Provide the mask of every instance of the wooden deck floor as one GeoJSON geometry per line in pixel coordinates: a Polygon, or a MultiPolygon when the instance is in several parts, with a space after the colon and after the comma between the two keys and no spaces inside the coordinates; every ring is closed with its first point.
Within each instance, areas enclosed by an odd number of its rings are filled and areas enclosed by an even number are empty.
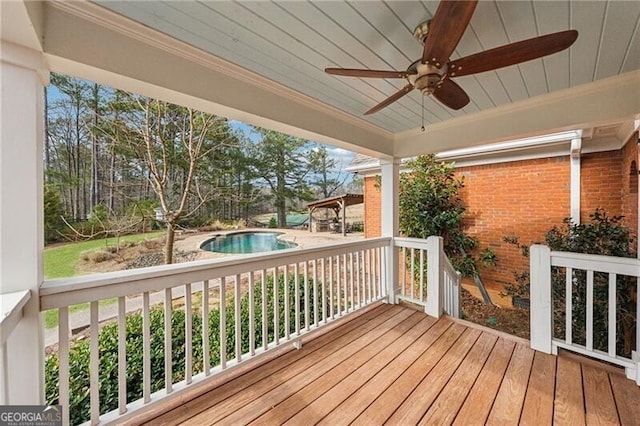
{"type": "Polygon", "coordinates": [[[291,351],[216,388],[151,421],[150,424],[252,424],[331,425],[350,424],[367,425],[384,424],[548,424],[640,424],[640,388],[618,372],[568,358],[536,353],[523,344],[445,319],[436,320],[414,310],[398,306],[382,305],[305,344],[301,350],[291,351]]]}

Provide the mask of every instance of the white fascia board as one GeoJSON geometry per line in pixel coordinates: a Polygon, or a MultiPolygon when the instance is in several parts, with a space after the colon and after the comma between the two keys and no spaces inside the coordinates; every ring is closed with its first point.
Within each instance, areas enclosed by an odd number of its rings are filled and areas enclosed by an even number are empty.
{"type": "Polygon", "coordinates": [[[369,171],[379,171],[381,166],[379,159],[371,162],[367,163],[350,166],[346,167],[344,171],[354,173],[359,173],[363,174],[369,171]]]}
{"type": "Polygon", "coordinates": [[[89,2],[46,2],[44,49],[51,70],[87,79],[110,86],[190,107],[292,135],[381,158],[391,158],[393,149],[393,134],[358,117],[350,115],[270,80],[89,2]]]}
{"type": "Polygon", "coordinates": [[[551,134],[529,138],[520,139],[497,143],[458,149],[440,152],[436,154],[436,158],[444,160],[459,158],[466,158],[475,156],[486,155],[494,153],[503,153],[541,146],[546,146],[558,143],[569,141],[580,136],[581,131],[571,131],[551,134]]]}
{"type": "Polygon", "coordinates": [[[640,97],[637,92],[640,85],[640,69],[590,83],[566,89],[463,116],[428,126],[424,133],[417,129],[395,134],[394,156],[401,158],[493,143],[518,138],[524,138],[568,130],[598,126],[604,123],[619,122],[640,118],[640,97]]]}

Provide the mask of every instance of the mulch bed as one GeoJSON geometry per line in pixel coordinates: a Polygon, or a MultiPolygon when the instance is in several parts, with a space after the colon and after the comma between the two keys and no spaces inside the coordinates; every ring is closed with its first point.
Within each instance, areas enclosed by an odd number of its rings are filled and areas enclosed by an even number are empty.
{"type": "Polygon", "coordinates": [[[530,329],[530,314],[528,310],[517,308],[504,308],[494,305],[487,305],[482,301],[472,295],[462,287],[461,292],[461,318],[472,322],[517,336],[522,338],[529,339],[530,329]]]}

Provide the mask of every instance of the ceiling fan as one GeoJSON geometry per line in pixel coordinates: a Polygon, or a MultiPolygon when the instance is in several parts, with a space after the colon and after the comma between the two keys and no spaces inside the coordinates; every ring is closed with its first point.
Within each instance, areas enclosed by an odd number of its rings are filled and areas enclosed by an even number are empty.
{"type": "Polygon", "coordinates": [[[578,37],[578,32],[574,30],[562,31],[517,42],[484,51],[458,59],[450,60],[450,56],[456,47],[468,25],[478,1],[442,0],[439,5],[432,19],[418,25],[413,34],[424,46],[422,57],[411,64],[406,71],[395,71],[337,68],[326,68],[325,72],[333,75],[370,78],[406,78],[409,83],[397,92],[364,113],[366,115],[374,113],[396,101],[414,89],[420,90],[425,95],[432,95],[443,104],[452,109],[459,110],[471,102],[465,91],[450,78],[484,72],[532,60],[561,51],[571,46],[578,37]]]}

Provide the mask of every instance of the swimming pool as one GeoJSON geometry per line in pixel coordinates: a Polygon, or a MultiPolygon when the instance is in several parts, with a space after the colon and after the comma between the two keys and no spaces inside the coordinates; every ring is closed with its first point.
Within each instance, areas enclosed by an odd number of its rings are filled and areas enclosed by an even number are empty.
{"type": "Polygon", "coordinates": [[[208,251],[231,254],[264,252],[292,248],[297,246],[297,244],[278,239],[280,233],[272,232],[239,232],[235,233],[217,236],[210,239],[201,244],[200,248],[208,251]]]}

